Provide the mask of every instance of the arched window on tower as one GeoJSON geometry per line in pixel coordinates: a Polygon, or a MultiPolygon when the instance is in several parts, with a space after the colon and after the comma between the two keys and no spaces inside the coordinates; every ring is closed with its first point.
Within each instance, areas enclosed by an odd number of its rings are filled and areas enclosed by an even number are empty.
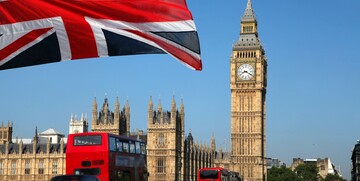
{"type": "Polygon", "coordinates": [[[167,173],[165,172],[166,164],[166,159],[162,157],[160,157],[159,159],[158,157],[157,164],[157,170],[156,168],[157,173],[167,173]]]}
{"type": "Polygon", "coordinates": [[[159,134],[157,141],[158,146],[163,147],[165,144],[165,137],[163,133],[159,134]]]}

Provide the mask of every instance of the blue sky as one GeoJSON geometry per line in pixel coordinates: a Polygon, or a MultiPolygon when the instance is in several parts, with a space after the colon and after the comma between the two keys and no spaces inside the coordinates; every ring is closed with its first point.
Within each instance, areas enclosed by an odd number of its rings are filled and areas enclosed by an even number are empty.
{"type": "MultiPolygon", "coordinates": [[[[91,122],[91,106],[95,96],[101,106],[106,94],[112,110],[117,95],[122,106],[127,99],[131,108],[131,129],[147,129],[147,105],[151,95],[156,106],[160,98],[163,109],[170,109],[173,95],[179,105],[182,98],[185,106],[185,130],[187,135],[191,129],[192,134],[199,142],[209,144],[211,136],[214,133],[218,147],[229,150],[230,146],[230,110],[229,59],[233,42],[237,41],[239,35],[240,19],[246,7],[246,0],[206,1],[188,0],[188,5],[193,14],[199,35],[203,62],[203,71],[194,71],[184,66],[169,55],[152,55],[124,56],[82,60],[0,71],[0,121],[14,123],[14,137],[28,138],[33,136],[35,127],[41,132],[49,128],[53,128],[67,135],[70,116],[73,113],[80,117],[82,113],[87,114],[91,122]]],[[[350,178],[350,160],[352,147],[360,137],[359,127],[360,123],[359,105],[360,75],[359,45],[360,39],[360,1],[356,0],[339,1],[341,0],[313,0],[291,1],[279,0],[265,1],[253,0],[253,8],[258,21],[259,35],[268,59],[267,116],[266,138],[267,142],[267,157],[275,157],[290,165],[293,158],[320,158],[329,157],[341,171],[345,178],[350,178]]]]}

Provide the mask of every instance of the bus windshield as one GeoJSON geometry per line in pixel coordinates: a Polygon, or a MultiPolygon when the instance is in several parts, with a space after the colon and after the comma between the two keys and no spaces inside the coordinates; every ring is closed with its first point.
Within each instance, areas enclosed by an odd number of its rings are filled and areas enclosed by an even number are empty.
{"type": "Polygon", "coordinates": [[[217,179],[218,177],[218,175],[219,171],[217,170],[201,170],[200,173],[200,179],[217,179]]]}
{"type": "Polygon", "coordinates": [[[74,139],[74,146],[93,145],[100,145],[102,144],[101,139],[101,135],[88,135],[86,136],[75,136],[74,139]]]}

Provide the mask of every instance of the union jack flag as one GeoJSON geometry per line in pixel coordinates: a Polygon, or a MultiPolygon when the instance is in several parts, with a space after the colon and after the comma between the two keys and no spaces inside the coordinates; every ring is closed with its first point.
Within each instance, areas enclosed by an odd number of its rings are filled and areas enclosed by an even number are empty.
{"type": "Polygon", "coordinates": [[[202,69],[198,36],[191,13],[188,9],[185,0],[0,0],[0,70],[49,63],[77,59],[108,56],[142,54],[157,53],[167,53],[179,60],[191,68],[198,70],[202,69]]]}

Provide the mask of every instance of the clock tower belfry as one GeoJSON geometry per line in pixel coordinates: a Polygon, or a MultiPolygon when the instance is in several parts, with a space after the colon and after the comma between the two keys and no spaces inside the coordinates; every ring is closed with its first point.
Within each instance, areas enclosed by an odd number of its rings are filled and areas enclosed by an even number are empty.
{"type": "Polygon", "coordinates": [[[266,180],[266,162],[265,157],[266,149],[265,145],[266,141],[265,127],[266,119],[266,105],[267,67],[267,60],[265,56],[265,52],[258,37],[257,21],[252,8],[252,1],[248,0],[246,9],[241,19],[240,34],[238,41],[232,46],[232,54],[230,60],[230,78],[231,100],[231,154],[232,162],[234,170],[240,173],[244,180],[251,181],[262,181],[266,180]]]}

